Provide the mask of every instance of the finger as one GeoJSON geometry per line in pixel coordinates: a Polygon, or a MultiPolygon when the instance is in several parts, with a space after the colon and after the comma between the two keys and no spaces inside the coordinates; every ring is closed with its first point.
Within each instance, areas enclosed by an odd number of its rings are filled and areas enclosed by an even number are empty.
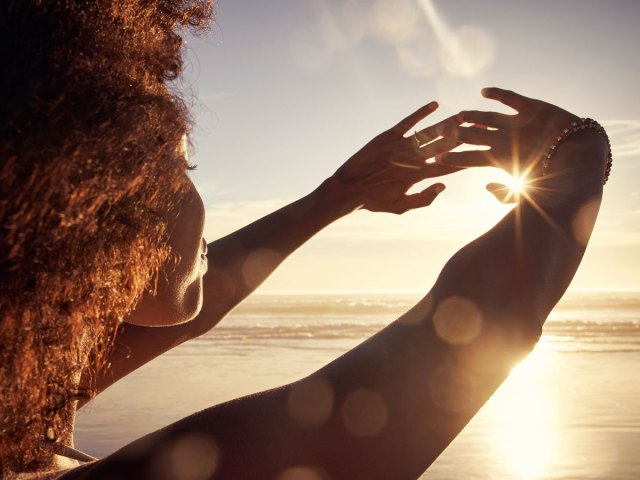
{"type": "Polygon", "coordinates": [[[418,193],[409,195],[405,195],[398,200],[395,204],[396,210],[395,208],[396,213],[403,213],[410,210],[427,206],[431,204],[435,199],[445,188],[444,184],[439,183],[430,186],[418,193]]]}
{"type": "Polygon", "coordinates": [[[402,120],[397,124],[389,130],[399,135],[403,135],[409,130],[415,126],[418,122],[432,113],[438,108],[438,103],[434,101],[422,107],[413,113],[402,120]]]}
{"type": "Polygon", "coordinates": [[[512,91],[494,87],[482,89],[481,93],[486,98],[496,100],[514,109],[519,112],[526,109],[533,100],[530,98],[523,96],[512,91]]]}
{"type": "Polygon", "coordinates": [[[418,182],[429,178],[433,178],[450,174],[457,172],[464,169],[464,168],[449,166],[439,165],[435,163],[428,163],[419,173],[418,171],[413,179],[413,183],[418,183],[418,182]]]}
{"type": "Polygon", "coordinates": [[[403,159],[395,159],[389,160],[390,164],[400,168],[411,170],[420,171],[422,170],[425,162],[421,159],[416,160],[415,158],[405,158],[403,159]]]}
{"type": "Polygon", "coordinates": [[[460,145],[461,143],[460,141],[443,138],[426,145],[418,149],[416,153],[418,153],[424,161],[425,160],[431,158],[438,154],[442,153],[447,152],[460,145]]]}
{"type": "Polygon", "coordinates": [[[510,188],[505,185],[498,183],[489,183],[486,187],[487,190],[494,195],[496,199],[502,203],[506,204],[511,203],[516,203],[518,199],[518,195],[513,192],[510,188]]]}
{"type": "Polygon", "coordinates": [[[449,126],[456,126],[462,123],[458,121],[457,116],[452,116],[426,128],[416,132],[411,137],[407,137],[408,139],[413,140],[415,145],[415,139],[417,138],[420,144],[423,145],[430,142],[440,136],[438,129],[449,126]]]}
{"type": "Polygon", "coordinates": [[[450,174],[463,170],[463,168],[449,166],[439,165],[435,163],[430,163],[426,164],[422,163],[419,168],[415,168],[415,165],[403,165],[399,168],[404,168],[407,170],[388,175],[383,179],[373,179],[363,182],[363,185],[369,188],[378,187],[393,184],[404,184],[406,189],[419,182],[429,178],[433,178],[450,174]]]}
{"type": "Polygon", "coordinates": [[[393,159],[388,162],[396,165],[409,163],[415,165],[424,165],[426,160],[432,158],[437,154],[449,151],[461,144],[460,141],[441,138],[423,146],[424,147],[416,147],[408,149],[397,150],[394,154],[393,159]]]}
{"type": "Polygon", "coordinates": [[[499,167],[501,166],[492,154],[490,150],[471,150],[473,151],[451,152],[440,154],[435,157],[436,163],[443,166],[463,168],[478,166],[492,166],[499,167]]]}
{"type": "Polygon", "coordinates": [[[439,165],[434,162],[426,163],[422,160],[418,163],[406,164],[396,163],[397,166],[405,170],[402,172],[398,172],[398,174],[389,176],[389,182],[402,181],[407,183],[414,184],[426,179],[447,175],[461,170],[461,168],[451,166],[439,165]]]}
{"type": "Polygon", "coordinates": [[[495,112],[480,111],[474,110],[468,111],[460,111],[456,117],[460,123],[465,123],[480,124],[495,128],[505,128],[509,126],[513,116],[495,112]]]}
{"type": "Polygon", "coordinates": [[[439,133],[445,138],[451,140],[474,145],[495,146],[500,135],[494,130],[483,129],[483,128],[452,126],[446,126],[439,130],[439,133]]]}

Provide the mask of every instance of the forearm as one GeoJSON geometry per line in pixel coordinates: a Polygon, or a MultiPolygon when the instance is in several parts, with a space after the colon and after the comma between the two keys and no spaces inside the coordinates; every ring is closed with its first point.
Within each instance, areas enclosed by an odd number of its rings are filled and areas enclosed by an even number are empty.
{"type": "Polygon", "coordinates": [[[213,440],[218,450],[216,478],[277,478],[285,469],[302,465],[328,473],[331,478],[415,479],[435,460],[507,376],[513,365],[531,350],[538,338],[540,325],[571,280],[584,251],[592,218],[577,242],[574,228],[576,215],[587,201],[600,202],[603,166],[602,145],[595,144],[587,149],[568,147],[557,157],[554,171],[568,173],[549,178],[537,186],[551,189],[548,196],[534,193],[531,201],[524,201],[489,232],[460,250],[447,264],[429,295],[394,323],[332,363],[299,382],[204,410],[149,436],[96,464],[85,478],[108,478],[112,471],[128,472],[130,478],[151,478],[156,454],[186,435],[197,434],[213,440]],[[127,453],[133,449],[138,452],[135,458],[127,453]]]}
{"type": "Polygon", "coordinates": [[[431,102],[407,117],[390,129],[378,135],[352,156],[326,181],[311,194],[263,218],[240,230],[209,245],[209,273],[205,276],[204,303],[200,320],[208,325],[213,324],[259,286],[286,257],[331,222],[360,207],[372,211],[399,213],[429,205],[442,190],[443,185],[435,184],[416,194],[405,194],[413,185],[423,180],[449,174],[458,169],[436,165],[425,165],[426,160],[457,146],[459,142],[439,139],[436,130],[441,126],[455,123],[451,118],[414,133],[410,140],[403,135],[418,122],[437,108],[437,103],[431,102]],[[416,146],[415,139],[421,144],[416,146]]]}
{"type": "Polygon", "coordinates": [[[150,478],[155,455],[184,435],[197,434],[213,440],[219,451],[215,479],[256,478],[277,478],[285,469],[302,465],[325,472],[334,479],[415,479],[435,460],[507,376],[512,366],[532,348],[539,333],[538,326],[569,283],[585,247],[568,235],[575,213],[586,199],[600,196],[600,165],[567,150],[567,164],[559,157],[557,168],[571,167],[571,176],[563,179],[565,191],[556,191],[545,200],[534,196],[546,209],[543,215],[529,202],[524,202],[493,229],[458,252],[445,267],[430,294],[397,321],[340,358],[300,382],[207,409],[147,437],[98,463],[86,478],[106,478],[115,470],[130,472],[130,478],[150,478]],[[130,448],[140,452],[136,460],[126,453],[130,448]],[[586,169],[570,165],[583,159],[586,169]],[[546,221],[551,219],[557,226],[551,227],[546,221]]]}
{"type": "MultiPolygon", "coordinates": [[[[416,194],[406,195],[406,191],[416,182],[450,173],[457,169],[430,165],[428,169],[420,168],[425,159],[452,148],[458,143],[437,140],[422,148],[407,148],[403,132],[436,108],[432,105],[418,111],[390,130],[376,137],[348,160],[335,174],[309,195],[208,246],[209,272],[203,278],[203,303],[200,313],[189,322],[162,328],[148,328],[136,325],[155,324],[152,317],[166,314],[162,304],[148,299],[132,313],[130,324],[118,330],[115,346],[106,363],[110,367],[102,369],[95,383],[99,391],[158,355],[190,339],[208,332],[232,309],[258,287],[277,267],[285,258],[320,230],[342,216],[360,207],[370,210],[398,213],[429,205],[441,190],[442,184],[435,184],[416,194]],[[140,315],[146,318],[144,322],[133,317],[140,315]],[[409,161],[413,168],[406,168],[409,161]]],[[[435,138],[436,124],[417,133],[424,141],[435,138]]]]}
{"type": "Polygon", "coordinates": [[[293,252],[325,227],[358,207],[350,197],[344,186],[332,176],[310,194],[268,215],[229,235],[210,243],[208,249],[209,270],[204,279],[204,289],[203,308],[197,320],[215,323],[249,295],[293,252]]]}
{"type": "Polygon", "coordinates": [[[558,176],[538,185],[555,189],[548,197],[534,194],[486,234],[465,247],[448,263],[429,295],[392,325],[308,378],[287,387],[243,399],[211,409],[212,423],[207,433],[220,440],[221,451],[228,452],[220,470],[220,478],[260,478],[276,474],[291,465],[312,465],[328,472],[331,478],[414,479],[431,464],[504,380],[515,363],[528,353],[537,340],[542,321],[567,287],[584,252],[585,243],[576,241],[571,226],[584,201],[600,198],[602,174],[601,154],[596,146],[590,151],[566,149],[557,160],[555,172],[564,171],[571,176],[558,176]],[[311,412],[311,419],[305,419],[304,411],[311,412]],[[251,455],[235,454],[243,450],[251,455]]]}
{"type": "Polygon", "coordinates": [[[597,134],[585,131],[575,135],[574,141],[564,144],[555,159],[549,175],[533,183],[528,192],[510,213],[490,231],[461,249],[445,266],[434,288],[433,294],[443,299],[451,295],[462,296],[472,301],[482,310],[512,313],[537,319],[541,324],[569,285],[582,258],[596,218],[602,195],[602,182],[607,146],[597,134]]]}

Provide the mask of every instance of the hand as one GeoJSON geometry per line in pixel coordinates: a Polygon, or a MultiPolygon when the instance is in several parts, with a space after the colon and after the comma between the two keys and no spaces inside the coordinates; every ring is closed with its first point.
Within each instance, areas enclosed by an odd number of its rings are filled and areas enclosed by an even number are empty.
{"type": "Polygon", "coordinates": [[[493,195],[500,203],[506,204],[517,203],[520,198],[520,192],[516,191],[509,187],[503,184],[499,183],[490,183],[486,185],[487,191],[493,195]]]}
{"type": "Polygon", "coordinates": [[[441,126],[438,131],[444,138],[474,145],[490,146],[490,150],[477,150],[442,154],[436,157],[436,162],[441,165],[461,168],[473,166],[495,166],[501,168],[514,175],[525,177],[536,177],[541,175],[541,159],[544,152],[563,128],[579,118],[571,113],[549,103],[525,97],[514,92],[497,88],[486,88],[481,91],[484,97],[499,101],[517,111],[517,115],[510,115],[493,112],[479,111],[462,111],[456,117],[459,124],[467,123],[474,124],[469,127],[450,125],[441,126]]]}
{"type": "Polygon", "coordinates": [[[416,183],[425,179],[442,176],[459,170],[460,168],[437,165],[433,162],[427,163],[428,159],[453,148],[460,143],[455,140],[438,139],[439,135],[436,131],[440,126],[457,125],[457,121],[453,117],[405,137],[404,134],[418,122],[436,110],[439,105],[433,101],[407,117],[390,129],[377,136],[354,155],[336,171],[332,178],[338,179],[348,193],[349,198],[359,207],[372,211],[380,211],[400,214],[409,210],[430,205],[438,194],[444,189],[444,185],[440,183],[432,185],[419,193],[407,195],[407,190],[416,183]]]}

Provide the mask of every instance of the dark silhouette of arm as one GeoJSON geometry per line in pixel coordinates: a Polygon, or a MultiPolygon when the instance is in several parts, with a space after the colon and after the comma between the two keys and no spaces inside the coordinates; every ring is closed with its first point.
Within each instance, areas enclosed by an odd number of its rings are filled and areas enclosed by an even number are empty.
{"type": "Polygon", "coordinates": [[[538,182],[535,189],[492,229],[457,252],[445,266],[431,291],[422,301],[389,326],[333,362],[301,381],[206,409],[136,441],[112,455],[65,478],[115,478],[154,478],[153,470],[167,453],[185,437],[208,439],[215,462],[214,479],[254,479],[276,478],[286,469],[301,465],[325,473],[332,479],[416,479],[449,444],[507,376],[514,364],[526,355],[537,342],[543,322],[569,284],[582,258],[601,198],[606,146],[598,135],[587,131],[578,133],[562,146],[554,161],[552,175],[538,182]]]}
{"type": "MultiPolygon", "coordinates": [[[[159,355],[184,342],[208,332],[271,275],[283,261],[322,229],[342,217],[360,208],[399,214],[409,210],[430,205],[441,190],[442,184],[434,184],[417,194],[406,195],[406,191],[416,182],[456,172],[456,168],[424,163],[426,159],[455,147],[459,142],[441,139],[437,140],[437,126],[456,123],[448,118],[415,134],[427,145],[417,148],[413,137],[406,138],[402,135],[420,120],[436,110],[437,104],[431,103],[413,113],[391,128],[376,137],[355,154],[334,174],[308,195],[208,245],[209,272],[204,276],[202,309],[196,318],[186,323],[158,328],[137,325],[157,324],[156,319],[134,319],[145,309],[136,309],[119,329],[105,367],[94,374],[92,369],[86,370],[82,385],[93,384],[96,394],[159,355]]],[[[153,315],[163,315],[155,308],[153,315]]],[[[86,404],[86,400],[81,400],[79,406],[86,404]]]]}

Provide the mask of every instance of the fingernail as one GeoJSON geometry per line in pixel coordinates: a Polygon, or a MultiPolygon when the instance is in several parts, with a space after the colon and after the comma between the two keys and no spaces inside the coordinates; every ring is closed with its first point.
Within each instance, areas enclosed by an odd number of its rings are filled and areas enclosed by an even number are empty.
{"type": "Polygon", "coordinates": [[[482,95],[485,96],[489,94],[490,88],[488,87],[486,87],[482,89],[481,92],[482,95]]]}
{"type": "Polygon", "coordinates": [[[438,184],[435,188],[435,190],[436,194],[439,194],[446,189],[445,185],[442,184],[438,184]]]}
{"type": "Polygon", "coordinates": [[[438,102],[434,101],[430,103],[429,102],[428,107],[431,109],[435,109],[439,106],[438,102]]]}
{"type": "Polygon", "coordinates": [[[438,163],[442,163],[442,162],[445,158],[446,157],[446,153],[441,153],[443,154],[437,154],[434,158],[435,162],[438,163]]]}

